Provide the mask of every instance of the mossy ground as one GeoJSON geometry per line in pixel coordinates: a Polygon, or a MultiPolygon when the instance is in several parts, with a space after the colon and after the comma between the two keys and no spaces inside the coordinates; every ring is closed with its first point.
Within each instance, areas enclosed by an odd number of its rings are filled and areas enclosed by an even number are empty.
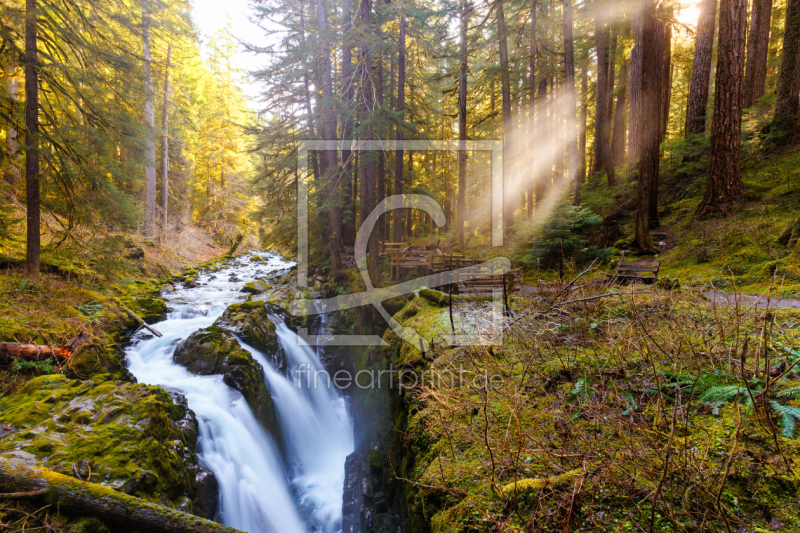
{"type": "MultiPolygon", "coordinates": [[[[518,296],[510,301],[515,318],[497,318],[508,326],[501,345],[451,348],[441,343],[424,356],[388,333],[392,346],[383,352],[396,367],[413,368],[424,384],[391,396],[398,452],[393,468],[406,482],[406,499],[413,531],[455,532],[492,531],[800,531],[800,513],[796,505],[799,484],[800,441],[789,412],[800,403],[793,388],[800,384],[800,376],[789,366],[800,357],[800,312],[788,310],[771,312],[711,306],[692,290],[624,290],[625,295],[571,303],[567,301],[601,296],[606,289],[587,286],[553,305],[550,297],[518,296]],[[749,401],[748,386],[756,401],[749,401]]],[[[430,338],[449,335],[450,324],[444,308],[425,298],[416,298],[395,317],[430,338]]],[[[463,307],[485,304],[458,302],[463,307]]]]}

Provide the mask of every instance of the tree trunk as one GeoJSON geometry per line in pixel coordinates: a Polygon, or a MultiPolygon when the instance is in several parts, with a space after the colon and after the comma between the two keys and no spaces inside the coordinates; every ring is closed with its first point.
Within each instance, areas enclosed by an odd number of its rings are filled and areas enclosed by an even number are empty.
{"type": "MultiPolygon", "coordinates": [[[[308,134],[311,138],[315,138],[315,132],[314,119],[311,102],[310,83],[308,72],[303,72],[304,101],[306,109],[306,117],[308,134]]],[[[320,169],[316,151],[311,151],[310,155],[312,166],[313,179],[318,188],[320,185],[320,169]]],[[[305,48],[305,3],[300,3],[300,45],[305,48]]]]}
{"type": "Polygon", "coordinates": [[[704,216],[716,210],[726,211],[741,195],[743,188],[740,166],[740,144],[742,113],[744,57],[745,49],[747,0],[720,0],[720,27],[711,146],[711,158],[704,199],[698,209],[698,216],[704,216]]]}
{"type": "Polygon", "coordinates": [[[68,510],[77,515],[89,515],[127,528],[155,533],[236,533],[234,529],[192,515],[154,504],[101,485],[82,481],[44,468],[29,466],[22,462],[0,457],[0,491],[18,498],[28,497],[41,499],[57,508],[68,510]]]}
{"type": "Polygon", "coordinates": [[[171,75],[170,71],[173,46],[170,42],[168,46],[168,51],[166,60],[162,118],[161,145],[160,149],[161,161],[161,201],[162,217],[164,229],[166,231],[168,216],[169,171],[169,156],[168,152],[169,130],[169,121],[170,87],[171,75]]]}
{"type": "MultiPolygon", "coordinates": [[[[351,23],[351,0],[343,0],[342,7],[342,20],[345,27],[342,45],[342,57],[341,61],[343,96],[345,113],[341,120],[342,140],[349,141],[352,137],[354,118],[349,112],[353,93],[351,37],[352,32],[351,23]]],[[[342,216],[341,242],[347,245],[352,244],[355,236],[355,200],[352,193],[353,181],[352,151],[348,147],[341,150],[341,167],[342,174],[339,184],[340,192],[339,196],[342,216]]]]}
{"type": "Polygon", "coordinates": [[[576,109],[575,78],[574,49],[572,7],[571,0],[563,0],[563,27],[565,51],[565,96],[564,101],[566,120],[565,124],[567,140],[565,147],[567,158],[567,181],[572,190],[573,198],[573,205],[581,205],[580,187],[583,180],[580,170],[576,109]]]}
{"type": "MultiPolygon", "coordinates": [[[[460,63],[459,74],[459,109],[458,113],[459,119],[459,141],[467,141],[467,81],[468,61],[467,52],[468,48],[467,35],[470,7],[467,0],[462,0],[461,7],[459,59],[460,63]]],[[[458,238],[459,244],[463,247],[465,243],[464,235],[466,220],[466,174],[467,154],[462,144],[458,152],[458,197],[457,214],[458,238]]]]}
{"type": "Polygon", "coordinates": [[[536,103],[536,118],[535,130],[537,133],[538,144],[537,158],[534,162],[534,169],[535,191],[537,212],[544,204],[544,200],[548,192],[550,181],[550,169],[543,162],[550,164],[551,159],[551,155],[544,150],[546,132],[549,131],[547,116],[547,79],[543,77],[539,80],[536,103]]]}
{"type": "Polygon", "coordinates": [[[604,171],[607,176],[609,186],[616,186],[615,172],[611,155],[609,135],[608,93],[607,95],[608,83],[609,62],[607,52],[608,30],[603,27],[603,23],[598,15],[595,19],[595,33],[598,65],[596,106],[595,145],[594,166],[593,173],[604,171]]]}
{"type": "Polygon", "coordinates": [[[38,273],[40,264],[40,205],[39,126],[38,50],[37,45],[37,0],[26,0],[25,39],[25,88],[26,100],[25,113],[26,137],[25,155],[26,163],[26,191],[27,225],[26,266],[29,273],[33,274],[38,273]]]}
{"type": "Polygon", "coordinates": [[[504,170],[504,181],[503,224],[505,234],[510,231],[514,223],[514,192],[512,188],[511,156],[514,152],[513,127],[511,112],[510,87],[510,78],[507,39],[507,31],[503,4],[503,0],[499,0],[496,6],[497,12],[498,39],[501,74],[501,89],[504,135],[504,151],[506,155],[503,160],[504,170]]]}
{"type": "MultiPolygon", "coordinates": [[[[362,25],[362,39],[360,48],[361,62],[360,90],[362,91],[362,124],[364,124],[363,138],[369,141],[373,139],[372,111],[374,87],[372,81],[370,44],[369,39],[371,35],[370,18],[372,4],[370,0],[361,0],[360,12],[362,25]]],[[[361,164],[359,176],[360,212],[359,227],[363,227],[366,220],[372,213],[376,206],[376,156],[375,151],[361,153],[360,160],[361,164]]],[[[378,241],[378,236],[374,229],[367,237],[367,266],[371,282],[377,284],[380,280],[378,241]]]]}
{"type": "Polygon", "coordinates": [[[634,47],[631,53],[630,78],[629,86],[630,94],[629,121],[629,134],[628,167],[630,172],[637,165],[640,157],[642,138],[642,125],[643,119],[642,104],[643,44],[644,6],[638,6],[633,13],[632,32],[634,43],[634,47]]]}
{"type": "Polygon", "coordinates": [[[711,71],[716,21],[717,0],[701,0],[695,47],[692,75],[689,92],[686,119],[686,135],[703,133],[706,129],[706,110],[708,105],[709,83],[711,71]]]}
{"type": "Polygon", "coordinates": [[[607,120],[607,124],[609,128],[609,140],[610,138],[610,126],[613,119],[614,102],[615,78],[617,53],[618,36],[615,29],[613,34],[609,27],[608,32],[609,42],[607,52],[608,71],[607,78],[607,90],[606,88],[607,104],[606,108],[608,115],[607,120]]]}
{"type": "MultiPolygon", "coordinates": [[[[386,153],[381,149],[378,153],[378,161],[376,181],[376,206],[382,202],[386,197],[385,184],[385,175],[386,153]]],[[[380,108],[383,108],[384,100],[383,54],[379,53],[376,67],[376,76],[377,82],[376,93],[377,103],[380,108]]],[[[377,228],[378,240],[386,240],[386,215],[379,217],[377,228]]],[[[382,130],[378,132],[378,138],[384,138],[384,132],[382,130]]]]}
{"type": "Polygon", "coordinates": [[[586,178],[587,134],[588,108],[588,67],[585,60],[582,68],[581,77],[582,104],[581,111],[581,119],[580,142],[579,155],[581,164],[580,173],[582,182],[586,178]]]}
{"type": "Polygon", "coordinates": [[[773,0],[754,0],[753,3],[751,24],[749,34],[747,53],[747,59],[744,84],[743,108],[753,107],[763,95],[765,90],[772,10],[773,0]]]}
{"type": "MultiPolygon", "coordinates": [[[[614,117],[614,121],[612,143],[612,153],[613,163],[616,168],[624,162],[625,156],[627,126],[626,122],[627,110],[626,102],[627,98],[628,66],[624,57],[620,57],[620,69],[619,84],[617,90],[617,102],[614,117]]],[[[624,33],[623,38],[627,37],[627,33],[624,33]]]]}
{"type": "MultiPolygon", "coordinates": [[[[399,25],[398,62],[397,101],[396,105],[400,121],[404,121],[405,103],[406,68],[406,17],[403,11],[399,25]]],[[[401,148],[395,151],[395,195],[405,194],[405,188],[403,170],[404,152],[401,148]]],[[[394,230],[394,242],[403,242],[404,229],[405,225],[404,221],[408,216],[408,209],[400,211],[396,210],[393,212],[394,230]]],[[[404,138],[403,126],[398,124],[396,134],[397,141],[402,142],[404,138]]]]}
{"type": "MultiPolygon", "coordinates": [[[[337,166],[336,161],[337,153],[334,146],[332,150],[327,150],[322,153],[322,172],[324,183],[324,190],[328,197],[325,202],[330,206],[327,211],[328,217],[328,232],[330,248],[331,268],[334,274],[338,273],[341,269],[341,211],[339,189],[337,185],[337,166]]],[[[336,141],[336,122],[332,78],[332,68],[329,43],[328,27],[327,4],[326,0],[317,0],[318,31],[321,37],[319,43],[319,52],[322,63],[321,67],[322,85],[322,125],[325,141],[336,141]]]]}
{"type": "MultiPolygon", "coordinates": [[[[641,141],[639,145],[639,171],[637,189],[635,231],[634,244],[643,252],[654,252],[654,248],[651,237],[649,221],[651,186],[658,181],[660,148],[659,143],[661,116],[660,112],[643,112],[640,118],[641,133],[641,141]]],[[[642,25],[641,100],[642,110],[659,110],[661,77],[661,71],[659,63],[663,61],[664,55],[658,43],[659,25],[664,24],[655,18],[656,10],[656,0],[644,0],[642,8],[642,25]]]]}
{"type": "Polygon", "coordinates": [[[144,232],[146,236],[150,237],[154,236],[155,224],[156,183],[155,164],[155,142],[154,95],[152,75],[151,36],[151,22],[149,10],[149,0],[141,0],[142,20],[144,103],[145,135],[145,217],[144,232]]]}
{"type": "Polygon", "coordinates": [[[792,141],[798,118],[798,91],[800,87],[798,80],[798,62],[800,54],[800,0],[789,0],[787,8],[784,38],[780,72],[777,89],[777,101],[772,125],[772,129],[782,136],[785,141],[792,141]]]}
{"type": "Polygon", "coordinates": [[[530,221],[533,217],[536,176],[535,170],[536,160],[538,157],[536,150],[539,144],[537,137],[537,132],[535,122],[536,90],[536,62],[538,51],[536,31],[537,19],[536,13],[537,1],[533,0],[531,3],[531,12],[530,16],[531,24],[531,30],[529,68],[529,131],[528,140],[529,144],[528,157],[532,158],[531,165],[532,166],[527,189],[528,202],[527,203],[527,217],[530,221]]]}
{"type": "Polygon", "coordinates": [[[16,127],[18,96],[18,87],[19,79],[16,70],[6,74],[7,78],[7,90],[12,108],[11,116],[13,121],[8,123],[6,131],[6,141],[10,163],[9,168],[4,176],[5,181],[11,186],[12,197],[16,203],[16,193],[20,183],[19,152],[19,146],[18,131],[16,127]]]}
{"type": "MultiPolygon", "coordinates": [[[[662,79],[661,90],[662,114],[660,144],[664,142],[668,127],[670,106],[671,102],[672,60],[672,24],[662,24],[662,45],[664,56],[664,60],[662,64],[662,79]]],[[[662,10],[668,19],[674,18],[674,7],[670,6],[662,10]]]]}

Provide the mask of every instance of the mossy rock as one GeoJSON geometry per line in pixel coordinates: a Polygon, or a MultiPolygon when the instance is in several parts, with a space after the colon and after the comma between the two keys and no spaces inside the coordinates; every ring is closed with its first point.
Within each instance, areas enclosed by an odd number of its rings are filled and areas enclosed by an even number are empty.
{"type": "Polygon", "coordinates": [[[270,290],[270,285],[260,281],[256,281],[254,282],[249,282],[244,285],[240,291],[241,292],[251,294],[261,294],[266,292],[270,290]]]}
{"type": "Polygon", "coordinates": [[[242,394],[264,429],[271,434],[279,449],[283,449],[281,433],[277,413],[268,388],[265,382],[261,365],[253,359],[252,355],[240,346],[238,342],[231,334],[219,327],[213,325],[208,328],[197,330],[178,346],[173,356],[174,362],[183,366],[195,375],[221,375],[225,384],[242,394]]]}
{"type": "Polygon", "coordinates": [[[85,480],[91,473],[91,481],[158,503],[167,504],[194,493],[197,459],[193,452],[197,436],[196,422],[183,397],[172,395],[159,387],[109,381],[99,384],[89,381],[71,380],[59,374],[38,377],[29,381],[15,393],[0,398],[0,424],[11,427],[14,431],[0,440],[0,454],[38,466],[43,466],[72,477],[77,470],[85,480]]]}
{"type": "MultiPolygon", "coordinates": [[[[122,363],[123,355],[115,344],[96,337],[81,346],[76,353],[72,355],[64,367],[65,374],[70,378],[84,379],[100,375],[106,375],[104,379],[115,379],[129,381],[129,373],[122,363]]],[[[100,381],[96,377],[94,381],[100,381]]]]}
{"type": "Polygon", "coordinates": [[[123,298],[124,303],[147,323],[152,325],[165,319],[168,310],[164,301],[158,298],[150,296],[140,296],[142,297],[123,298]]]}
{"type": "Polygon", "coordinates": [[[214,325],[240,337],[248,344],[259,350],[272,359],[274,366],[281,371],[285,371],[285,357],[278,343],[275,324],[270,320],[269,315],[264,303],[256,301],[230,305],[225,311],[222,316],[215,321],[214,325]]]}

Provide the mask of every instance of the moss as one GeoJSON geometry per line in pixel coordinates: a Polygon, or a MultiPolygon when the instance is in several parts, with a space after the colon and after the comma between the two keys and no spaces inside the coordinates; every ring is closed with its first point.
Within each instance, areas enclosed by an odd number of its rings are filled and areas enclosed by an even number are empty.
{"type": "Polygon", "coordinates": [[[222,316],[215,321],[214,325],[241,337],[245,342],[272,358],[273,362],[277,368],[281,370],[285,369],[285,359],[277,341],[276,326],[269,317],[269,313],[263,302],[251,301],[243,303],[230,305],[225,311],[222,316]]]}
{"type": "Polygon", "coordinates": [[[106,374],[113,379],[120,379],[127,378],[128,373],[122,364],[123,353],[118,348],[116,344],[101,338],[95,338],[80,347],[78,351],[70,357],[65,366],[65,373],[70,377],[82,379],[89,378],[101,374],[106,374]]]}
{"type": "Polygon", "coordinates": [[[251,294],[260,294],[266,292],[271,288],[270,285],[260,281],[246,283],[240,291],[251,294]]]}
{"type": "Polygon", "coordinates": [[[213,325],[208,328],[197,330],[178,346],[173,356],[175,362],[184,366],[191,372],[198,375],[221,375],[225,383],[242,394],[264,429],[271,434],[279,448],[283,448],[280,427],[276,410],[264,379],[262,368],[249,352],[243,349],[231,334],[219,327],[213,325]]]}
{"type": "Polygon", "coordinates": [[[553,477],[543,478],[530,478],[522,479],[506,485],[502,488],[504,495],[508,498],[516,497],[525,494],[539,491],[545,487],[557,488],[571,484],[584,474],[583,469],[576,469],[553,477]]]}
{"type": "Polygon", "coordinates": [[[196,430],[184,431],[194,425],[185,403],[175,403],[169,393],[158,387],[109,381],[99,384],[88,381],[71,380],[62,375],[50,375],[31,379],[16,393],[0,398],[0,423],[11,426],[17,430],[0,441],[0,454],[11,457],[25,457],[21,452],[32,454],[37,464],[67,475],[73,475],[73,467],[86,479],[90,474],[93,481],[158,503],[157,493],[171,501],[193,490],[197,462],[193,453],[196,443],[196,430]]]}

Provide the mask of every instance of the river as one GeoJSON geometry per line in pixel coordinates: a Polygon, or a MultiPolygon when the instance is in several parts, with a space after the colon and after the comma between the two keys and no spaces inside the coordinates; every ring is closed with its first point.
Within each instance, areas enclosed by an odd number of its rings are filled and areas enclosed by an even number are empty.
{"type": "Polygon", "coordinates": [[[173,362],[172,356],[179,343],[197,330],[212,325],[228,305],[246,300],[247,296],[239,291],[244,284],[293,265],[274,254],[257,252],[264,262],[250,261],[251,254],[238,258],[219,271],[199,275],[197,288],[180,287],[163,297],[170,310],[167,319],[153,326],[164,335],[159,338],[145,331],[137,333],[126,352],[128,368],[140,382],[159,386],[185,396],[198,421],[198,440],[197,455],[201,466],[214,473],[219,483],[218,519],[221,523],[249,533],[299,533],[310,531],[333,533],[341,531],[345,459],[354,449],[352,420],[343,396],[322,379],[315,383],[307,378],[323,368],[318,349],[308,346],[283,324],[277,325],[278,341],[286,356],[286,376],[274,368],[268,355],[241,343],[261,365],[279,417],[287,454],[282,458],[271,438],[260,426],[242,395],[225,385],[221,376],[196,376],[173,362]]]}

